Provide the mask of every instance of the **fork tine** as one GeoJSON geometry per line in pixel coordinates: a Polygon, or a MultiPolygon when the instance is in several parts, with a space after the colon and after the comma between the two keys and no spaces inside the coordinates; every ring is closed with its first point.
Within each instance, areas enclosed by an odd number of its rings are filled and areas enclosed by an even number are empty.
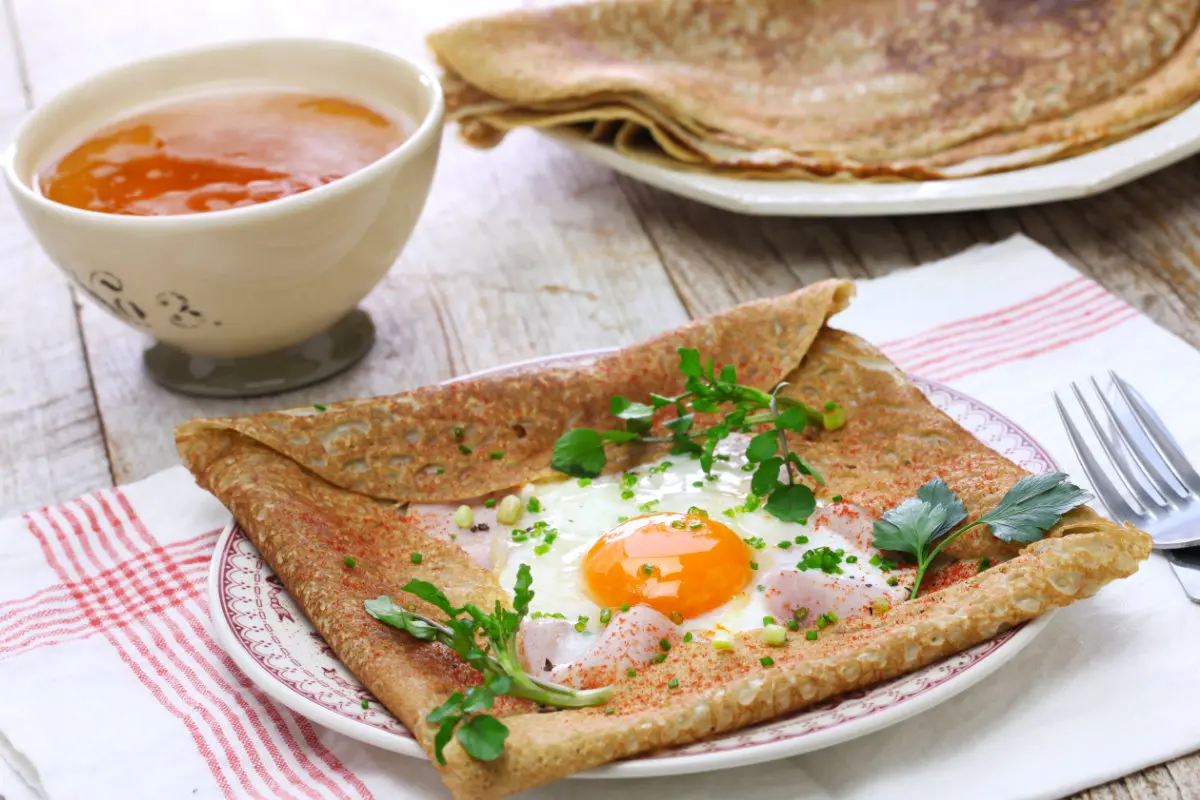
{"type": "Polygon", "coordinates": [[[1200,477],[1184,455],[1174,444],[1170,435],[1156,420],[1155,415],[1148,406],[1133,394],[1124,380],[1111,370],[1109,374],[1122,397],[1128,404],[1135,418],[1154,446],[1182,484],[1193,493],[1200,493],[1200,477]]]}
{"type": "MultiPolygon", "coordinates": [[[[1178,489],[1162,475],[1162,468],[1151,462],[1140,446],[1135,443],[1135,438],[1125,423],[1119,416],[1094,377],[1091,377],[1091,383],[1109,420],[1115,427],[1118,433],[1117,437],[1132,456],[1137,467],[1156,489],[1165,501],[1180,500],[1183,496],[1178,489]]],[[[1146,505],[1146,501],[1138,494],[1139,501],[1146,505]]]]}
{"type": "Polygon", "coordinates": [[[1113,485],[1095,460],[1074,423],[1068,414],[1057,392],[1054,392],[1054,399],[1057,410],[1067,432],[1070,443],[1080,462],[1084,472],[1100,500],[1116,521],[1128,521],[1140,518],[1141,514],[1133,509],[1113,485]]]}
{"type": "Polygon", "coordinates": [[[1160,501],[1145,490],[1117,449],[1118,445],[1111,444],[1102,429],[1091,407],[1086,401],[1076,383],[1072,382],[1071,389],[1099,443],[1102,450],[1108,459],[1119,479],[1142,507],[1147,510],[1161,511],[1167,507],[1160,501]]]}

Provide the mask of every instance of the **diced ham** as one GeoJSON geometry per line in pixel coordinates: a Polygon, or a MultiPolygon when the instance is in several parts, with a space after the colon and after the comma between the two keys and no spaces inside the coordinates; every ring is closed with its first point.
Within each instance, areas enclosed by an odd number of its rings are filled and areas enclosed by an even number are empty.
{"type": "Polygon", "coordinates": [[[827,574],[819,570],[806,570],[786,569],[772,571],[763,576],[767,608],[778,621],[788,621],[798,614],[803,627],[814,627],[819,616],[831,612],[841,619],[866,614],[878,598],[886,598],[890,605],[902,601],[905,595],[904,586],[890,587],[881,579],[873,581],[856,576],[827,574]],[[801,609],[807,609],[807,615],[801,613],[801,609]]]}
{"type": "Polygon", "coordinates": [[[493,545],[493,533],[497,528],[496,509],[487,509],[480,504],[474,507],[474,526],[470,529],[459,528],[452,519],[458,506],[437,504],[411,505],[405,514],[413,520],[423,533],[443,541],[452,541],[464,550],[473,561],[485,570],[492,570],[496,561],[493,545]]]}
{"type": "Polygon", "coordinates": [[[657,653],[663,652],[660,642],[665,638],[673,645],[679,642],[678,628],[666,616],[646,606],[637,606],[615,615],[599,634],[578,633],[570,621],[550,618],[528,619],[522,623],[523,652],[527,670],[535,677],[580,688],[591,688],[611,684],[629,668],[649,664],[657,653]]]}
{"type": "Polygon", "coordinates": [[[874,552],[872,545],[874,524],[875,520],[863,509],[848,503],[834,503],[819,510],[809,519],[814,529],[827,531],[839,536],[848,541],[855,551],[874,552]]]}

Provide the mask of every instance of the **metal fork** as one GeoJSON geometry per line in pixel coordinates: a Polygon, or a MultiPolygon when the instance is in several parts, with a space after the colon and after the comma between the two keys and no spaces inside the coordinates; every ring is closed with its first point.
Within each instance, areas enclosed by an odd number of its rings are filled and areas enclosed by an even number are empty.
{"type": "Polygon", "coordinates": [[[1200,494],[1200,475],[1189,462],[1176,441],[1149,405],[1131,385],[1110,370],[1108,392],[1092,377],[1090,382],[1098,402],[1090,404],[1077,384],[1071,383],[1071,390],[1112,469],[1108,473],[1096,459],[1056,391],[1053,397],[1072,446],[1098,498],[1116,521],[1130,523],[1150,534],[1156,549],[1164,551],[1185,591],[1195,601],[1200,602],[1200,494]],[[1100,405],[1106,425],[1102,423],[1092,405],[1100,405]],[[1119,490],[1110,478],[1113,473],[1125,491],[1119,490]]]}

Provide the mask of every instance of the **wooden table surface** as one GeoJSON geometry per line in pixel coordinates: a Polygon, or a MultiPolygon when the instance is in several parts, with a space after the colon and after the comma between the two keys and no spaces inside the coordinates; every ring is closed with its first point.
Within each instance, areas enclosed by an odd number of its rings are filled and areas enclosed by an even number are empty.
{"type": "MultiPolygon", "coordinates": [[[[24,229],[7,194],[0,200],[0,356],[0,514],[9,515],[116,483],[132,482],[175,463],[172,426],[186,419],[394,392],[511,361],[572,350],[626,344],[684,321],[756,297],[784,292],[825,277],[871,278],[1024,231],[1188,341],[1200,347],[1200,159],[1193,159],[1098,198],[1010,211],[848,220],[754,219],[714,210],[626,180],[526,131],[492,152],[471,151],[449,134],[425,215],[400,259],[364,304],[378,325],[378,343],[362,364],[331,381],[293,394],[250,401],[209,401],[171,395],[153,384],[141,370],[142,337],[74,293],[24,229]]],[[[7,136],[28,109],[95,71],[139,57],[195,44],[258,35],[310,35],[355,40],[425,59],[423,34],[453,19],[505,5],[504,0],[354,0],[5,0],[0,35],[0,132],[7,136]]],[[[1200,755],[1191,755],[1086,792],[1087,799],[1200,797],[1200,755]]]]}

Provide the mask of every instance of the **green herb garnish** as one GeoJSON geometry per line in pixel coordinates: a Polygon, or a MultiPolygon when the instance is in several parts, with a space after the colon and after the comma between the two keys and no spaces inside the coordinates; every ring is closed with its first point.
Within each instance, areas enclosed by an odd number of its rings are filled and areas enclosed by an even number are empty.
{"type": "Polygon", "coordinates": [[[503,694],[533,701],[545,706],[576,708],[605,704],[613,687],[582,690],[543,681],[528,675],[522,667],[517,645],[517,635],[522,619],[529,614],[529,605],[534,595],[529,565],[523,563],[518,570],[513,599],[513,610],[506,609],[497,601],[493,613],[487,613],[475,605],[453,606],[442,591],[426,581],[411,580],[401,589],[444,612],[446,619],[439,621],[399,606],[388,595],[365,601],[364,606],[368,614],[383,623],[404,631],[421,641],[442,643],[484,676],[484,682],[465,693],[455,692],[442,704],[428,714],[427,722],[439,725],[435,740],[435,758],[445,765],[444,748],[454,737],[471,757],[484,761],[493,761],[502,753],[508,729],[502,722],[481,712],[491,708],[496,695],[503,694]]]}
{"type": "MultiPolygon", "coordinates": [[[[687,379],[684,393],[670,398],[652,394],[649,405],[616,395],[610,400],[610,414],[624,422],[624,429],[597,431],[586,427],[569,430],[555,442],[551,464],[554,469],[575,477],[596,477],[607,463],[606,447],[613,444],[642,443],[671,443],[671,454],[688,454],[698,458],[705,475],[711,475],[716,446],[733,432],[751,430],[753,426],[768,424],[772,429],[753,437],[746,451],[754,495],[765,500],[765,510],[785,522],[806,519],[815,509],[815,497],[810,487],[796,481],[796,474],[810,476],[819,484],[824,484],[823,476],[788,446],[786,431],[802,432],[810,425],[832,430],[845,424],[844,410],[830,401],[820,411],[792,398],[778,396],[787,383],[781,383],[770,392],[737,383],[736,367],[727,365],[717,370],[711,358],[703,363],[697,349],[679,348],[680,370],[687,379]],[[675,415],[661,423],[669,435],[649,436],[657,411],[671,407],[675,415]],[[696,413],[722,413],[721,421],[707,428],[694,427],[696,413]],[[787,482],[778,479],[782,470],[787,482]]],[[[622,481],[624,499],[633,486],[622,481]]]]}
{"type": "Polygon", "coordinates": [[[355,568],[357,564],[356,559],[352,556],[345,556],[344,563],[347,568],[355,568]]]}
{"type": "Polygon", "coordinates": [[[818,569],[827,574],[841,574],[844,572],[839,565],[843,562],[843,552],[833,550],[828,547],[823,546],[805,551],[801,561],[796,564],[796,568],[802,571],[807,571],[813,569],[818,569]]]}
{"type": "Polygon", "coordinates": [[[1052,473],[1045,475],[1024,477],[1009,490],[994,509],[954,532],[949,532],[967,516],[965,506],[940,478],[935,478],[919,488],[916,496],[887,511],[875,524],[873,545],[879,549],[905,553],[915,558],[917,569],[910,597],[916,598],[928,567],[945,546],[966,531],[985,525],[990,526],[993,535],[1005,542],[1036,542],[1069,511],[1091,499],[1087,492],[1068,482],[1066,473],[1052,473]]]}

